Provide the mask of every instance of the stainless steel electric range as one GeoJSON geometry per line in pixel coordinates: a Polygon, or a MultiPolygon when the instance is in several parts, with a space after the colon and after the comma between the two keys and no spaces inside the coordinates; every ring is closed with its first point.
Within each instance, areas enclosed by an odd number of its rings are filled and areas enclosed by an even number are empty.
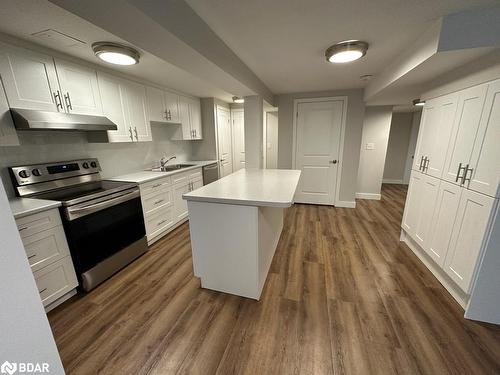
{"type": "Polygon", "coordinates": [[[81,289],[89,291],[147,251],[147,244],[139,188],[133,183],[102,180],[100,174],[101,169],[97,158],[13,167],[9,168],[17,196],[61,201],[62,205],[60,211],[73,262],[79,279],[81,289]]]}

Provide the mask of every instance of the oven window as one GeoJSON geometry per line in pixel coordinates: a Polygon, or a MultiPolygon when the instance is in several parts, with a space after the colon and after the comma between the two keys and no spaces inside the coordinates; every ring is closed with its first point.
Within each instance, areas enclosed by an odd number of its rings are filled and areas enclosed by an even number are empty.
{"type": "Polygon", "coordinates": [[[145,232],[144,221],[142,212],[141,199],[138,197],[119,204],[74,220],[70,221],[65,220],[65,229],[74,264],[78,274],[85,272],[103,260],[145,236],[145,232]]]}

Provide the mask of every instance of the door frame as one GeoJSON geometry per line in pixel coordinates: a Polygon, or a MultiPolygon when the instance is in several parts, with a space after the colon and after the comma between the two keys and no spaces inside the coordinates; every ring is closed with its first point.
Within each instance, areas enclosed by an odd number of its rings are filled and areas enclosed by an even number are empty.
{"type": "Polygon", "coordinates": [[[242,107],[240,108],[231,108],[230,110],[231,140],[231,144],[232,152],[231,150],[233,161],[233,171],[235,170],[234,165],[236,159],[235,148],[235,143],[234,122],[234,114],[236,113],[240,113],[240,112],[244,114],[244,108],[242,107]]]}
{"type": "Polygon", "coordinates": [[[294,99],[293,114],[293,131],[292,164],[292,168],[295,169],[296,167],[297,132],[298,104],[303,103],[325,102],[332,101],[342,101],[343,105],[339,145],[339,161],[336,176],[336,182],[335,193],[331,204],[335,206],[341,201],[339,196],[343,164],[345,133],[347,112],[348,98],[347,96],[337,96],[333,97],[302,98],[294,99]]]}

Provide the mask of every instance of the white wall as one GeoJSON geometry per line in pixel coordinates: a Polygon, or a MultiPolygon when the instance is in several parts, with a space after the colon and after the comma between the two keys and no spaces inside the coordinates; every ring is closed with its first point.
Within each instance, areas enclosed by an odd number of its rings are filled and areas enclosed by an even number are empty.
{"type": "Polygon", "coordinates": [[[362,139],[358,175],[358,180],[356,198],[369,199],[380,199],[380,194],[389,135],[392,115],[392,106],[378,106],[376,107],[367,107],[363,124],[362,139]],[[373,149],[367,150],[367,144],[373,144],[373,149]]]}
{"type": "Polygon", "coordinates": [[[414,158],[420,125],[421,116],[423,111],[413,112],[411,130],[407,156],[405,166],[405,172],[403,178],[403,184],[409,184],[410,176],[414,158]]]}
{"type": "Polygon", "coordinates": [[[406,163],[412,126],[413,113],[409,112],[407,113],[393,113],[390,127],[390,131],[383,175],[383,183],[391,183],[402,184],[404,179],[406,163]]]}
{"type": "Polygon", "coordinates": [[[363,120],[365,106],[363,100],[363,89],[350,89],[348,90],[341,90],[314,92],[309,92],[278,95],[275,101],[279,107],[278,130],[278,168],[285,169],[290,169],[292,165],[293,135],[294,99],[346,96],[348,101],[345,138],[344,142],[343,167],[341,177],[339,197],[341,201],[354,204],[356,191],[359,159],[363,120]]]}
{"type": "Polygon", "coordinates": [[[50,374],[65,374],[43,306],[16,226],[8,202],[3,185],[0,181],[0,299],[1,303],[0,314],[0,330],[1,334],[0,351],[0,363],[7,361],[16,363],[20,362],[49,363],[50,374]]]}
{"type": "Polygon", "coordinates": [[[263,98],[256,95],[245,97],[244,109],[245,149],[245,164],[246,168],[254,168],[263,169],[263,98]]]}
{"type": "Polygon", "coordinates": [[[153,124],[152,129],[153,142],[127,143],[88,143],[85,133],[75,132],[17,132],[21,142],[21,146],[0,147],[0,174],[7,191],[8,196],[14,196],[12,185],[7,167],[12,166],[94,157],[98,158],[102,168],[102,177],[109,177],[138,171],[151,166],[153,160],[161,158],[163,154],[170,155],[177,155],[178,160],[191,160],[191,141],[170,141],[174,129],[177,125],[153,124]]]}
{"type": "Polygon", "coordinates": [[[266,115],[266,168],[271,169],[276,169],[278,166],[278,112],[267,112],[266,115]]]}

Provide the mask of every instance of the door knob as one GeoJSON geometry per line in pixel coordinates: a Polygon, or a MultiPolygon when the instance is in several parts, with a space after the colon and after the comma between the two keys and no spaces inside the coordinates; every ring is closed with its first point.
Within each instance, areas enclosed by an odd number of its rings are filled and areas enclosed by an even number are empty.
{"type": "Polygon", "coordinates": [[[332,160],[331,159],[330,164],[337,164],[337,160],[332,160]]]}

